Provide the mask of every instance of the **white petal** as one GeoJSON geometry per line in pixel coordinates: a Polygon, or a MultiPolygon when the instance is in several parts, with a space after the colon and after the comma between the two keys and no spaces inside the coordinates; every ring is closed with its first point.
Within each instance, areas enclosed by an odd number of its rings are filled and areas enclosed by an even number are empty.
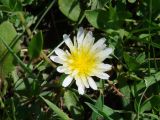
{"type": "Polygon", "coordinates": [[[87,80],[85,76],[83,76],[85,75],[81,76],[81,79],[83,83],[86,88],[89,88],[89,85],[87,80]]]}
{"type": "Polygon", "coordinates": [[[68,75],[64,80],[62,84],[62,86],[66,87],[72,82],[73,78],[72,76],[68,75]]]}
{"type": "Polygon", "coordinates": [[[85,91],[85,87],[83,86],[84,87],[80,86],[79,85],[78,90],[79,94],[82,95],[83,95],[85,91]]]}
{"type": "Polygon", "coordinates": [[[58,68],[57,66],[57,71],[60,73],[71,74],[72,71],[67,67],[65,66],[59,66],[58,68]]]}
{"type": "Polygon", "coordinates": [[[76,84],[77,85],[79,94],[83,95],[85,91],[85,88],[79,76],[75,76],[76,84]]]}
{"type": "Polygon", "coordinates": [[[84,86],[81,81],[80,77],[79,76],[75,76],[76,84],[78,86],[82,85],[83,86],[84,86]]]}
{"type": "Polygon", "coordinates": [[[108,80],[110,76],[106,73],[100,72],[98,72],[94,75],[102,79],[104,79],[108,80]]]}
{"type": "Polygon", "coordinates": [[[57,56],[50,56],[50,59],[55,62],[58,63],[63,64],[64,62],[62,59],[57,56]]]}
{"type": "Polygon", "coordinates": [[[111,48],[107,48],[104,50],[99,52],[99,54],[98,52],[96,56],[98,57],[100,61],[102,61],[107,58],[109,57],[109,56],[113,51],[113,49],[111,48]]]}
{"type": "Polygon", "coordinates": [[[57,71],[60,73],[65,73],[63,72],[67,69],[63,66],[59,66],[58,68],[57,66],[57,71]]]}
{"type": "Polygon", "coordinates": [[[65,34],[63,36],[64,41],[71,51],[74,49],[73,43],[72,42],[69,36],[65,34]]]}
{"type": "Polygon", "coordinates": [[[106,40],[105,38],[102,38],[98,40],[93,46],[91,50],[93,51],[97,49],[98,48],[102,48],[102,45],[103,47],[106,40]]]}
{"type": "Polygon", "coordinates": [[[77,37],[78,47],[82,47],[81,46],[83,42],[84,36],[84,31],[82,27],[81,26],[78,30],[77,37]]]}
{"type": "Polygon", "coordinates": [[[73,72],[69,69],[65,69],[64,73],[67,74],[71,74],[73,72]]]}
{"type": "Polygon", "coordinates": [[[92,77],[87,77],[88,81],[89,84],[92,89],[97,90],[97,86],[95,82],[92,77]]]}
{"type": "Polygon", "coordinates": [[[56,54],[62,59],[66,60],[67,54],[65,53],[66,52],[61,49],[57,48],[55,51],[56,54]]]}
{"type": "Polygon", "coordinates": [[[102,64],[98,64],[97,67],[99,69],[106,71],[108,71],[112,69],[112,65],[108,64],[100,63],[102,64]]]}
{"type": "Polygon", "coordinates": [[[89,31],[86,35],[83,42],[83,46],[90,47],[93,45],[95,38],[93,36],[91,31],[89,31]]]}

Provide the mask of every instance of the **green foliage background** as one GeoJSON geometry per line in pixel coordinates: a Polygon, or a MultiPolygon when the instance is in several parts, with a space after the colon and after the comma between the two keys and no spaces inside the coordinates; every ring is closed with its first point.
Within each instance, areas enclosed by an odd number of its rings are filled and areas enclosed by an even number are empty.
{"type": "Polygon", "coordinates": [[[0,0],[0,120],[54,120],[58,119],[63,120],[70,120],[68,119],[78,120],[140,120],[144,119],[149,120],[159,120],[160,118],[160,51],[160,0],[50,0],[0,0]],[[55,64],[48,59],[49,56],[54,53],[54,48],[63,44],[62,35],[65,33],[75,35],[77,28],[81,26],[92,31],[97,40],[103,36],[107,39],[106,44],[110,47],[114,48],[114,52],[111,59],[104,61],[113,65],[113,69],[108,74],[111,76],[109,81],[100,80],[96,80],[99,90],[95,91],[88,89],[85,95],[82,96],[78,94],[75,84],[68,88],[64,89],[61,85],[65,75],[58,74],[56,71],[55,64]]]}

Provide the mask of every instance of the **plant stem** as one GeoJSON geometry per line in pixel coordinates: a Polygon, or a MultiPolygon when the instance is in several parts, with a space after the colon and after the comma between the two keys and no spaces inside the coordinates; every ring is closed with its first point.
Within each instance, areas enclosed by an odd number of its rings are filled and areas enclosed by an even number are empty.
{"type": "Polygon", "coordinates": [[[37,23],[33,29],[33,31],[36,30],[36,29],[44,17],[50,9],[51,9],[54,4],[56,0],[53,0],[46,9],[45,11],[37,22],[37,23]]]}
{"type": "MultiPolygon", "coordinates": [[[[151,35],[151,28],[150,30],[151,25],[150,27],[152,20],[152,0],[150,0],[149,7],[149,28],[148,26],[149,39],[148,52],[148,59],[150,59],[150,55],[151,45],[152,40],[151,35]]],[[[149,60],[148,63],[148,71],[149,75],[151,75],[150,70],[151,64],[149,60]]]]}
{"type": "Polygon", "coordinates": [[[15,106],[13,97],[11,98],[12,110],[13,120],[16,120],[15,110],[15,106]]]}
{"type": "MultiPolygon", "coordinates": [[[[26,31],[30,39],[32,39],[33,35],[29,27],[25,24],[25,20],[24,16],[22,12],[18,12],[19,17],[21,22],[22,22],[22,25],[24,25],[26,31]]],[[[56,68],[56,65],[53,63],[52,62],[46,55],[43,51],[41,51],[41,55],[39,56],[41,56],[54,68],[56,68]]]]}
{"type": "Polygon", "coordinates": [[[41,52],[42,57],[54,68],[58,67],[48,58],[48,56],[45,56],[47,55],[43,52],[41,52]]]}

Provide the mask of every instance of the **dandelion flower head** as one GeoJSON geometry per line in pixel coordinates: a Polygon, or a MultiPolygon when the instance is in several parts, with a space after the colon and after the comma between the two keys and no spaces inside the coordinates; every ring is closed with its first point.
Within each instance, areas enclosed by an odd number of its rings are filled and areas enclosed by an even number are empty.
{"type": "Polygon", "coordinates": [[[106,39],[104,38],[99,39],[98,41],[94,43],[95,39],[93,36],[91,31],[85,32],[81,26],[78,30],[77,36],[75,37],[74,38],[73,43],[72,41],[69,36],[69,35],[64,34],[63,37],[65,44],[68,46],[69,50],[65,50],[65,51],[59,48],[56,49],[55,52],[57,56],[51,56],[50,59],[55,62],[61,64],[61,66],[58,66],[57,69],[58,72],[67,74],[67,76],[64,80],[62,84],[62,86],[66,87],[71,84],[71,83],[74,79],[78,88],[78,92],[83,95],[85,92],[85,88],[89,88],[90,87],[95,90],[97,90],[97,86],[94,80],[93,81],[93,76],[95,76],[101,79],[109,79],[109,75],[104,72],[111,70],[112,66],[108,64],[103,63],[104,60],[109,57],[109,56],[113,51],[113,49],[111,48],[106,47],[105,43],[106,39]]]}

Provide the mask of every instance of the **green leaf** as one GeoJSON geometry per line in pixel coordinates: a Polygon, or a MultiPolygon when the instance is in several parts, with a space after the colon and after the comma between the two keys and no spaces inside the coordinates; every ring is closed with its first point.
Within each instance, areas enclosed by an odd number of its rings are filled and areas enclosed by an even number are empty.
{"type": "Polygon", "coordinates": [[[136,61],[140,64],[144,63],[145,61],[146,55],[145,57],[145,52],[142,53],[141,53],[136,57],[136,61]]]}
{"type": "Polygon", "coordinates": [[[46,99],[41,96],[40,96],[46,103],[57,115],[57,116],[61,118],[61,120],[70,120],[70,119],[66,113],[65,113],[54,104],[50,102],[50,101],[46,99]]]}
{"type": "Polygon", "coordinates": [[[85,102],[93,111],[99,115],[99,116],[104,117],[105,120],[111,120],[113,119],[109,117],[108,112],[107,113],[104,111],[102,110],[107,110],[105,108],[101,110],[99,108],[92,104],[87,102],[85,102]]]}
{"type": "Polygon", "coordinates": [[[103,29],[103,30],[108,28],[109,25],[107,21],[109,20],[109,16],[108,18],[109,14],[107,11],[101,10],[86,10],[85,13],[87,19],[91,25],[99,29],[103,29]]]}
{"type": "Polygon", "coordinates": [[[73,21],[78,21],[81,11],[79,1],[77,0],[58,0],[58,3],[60,11],[67,17],[73,21]]]}
{"type": "Polygon", "coordinates": [[[150,111],[153,107],[160,107],[160,103],[159,105],[160,101],[160,95],[156,95],[152,96],[153,97],[146,99],[148,100],[145,100],[141,106],[140,111],[142,113],[146,111],[150,111]]]}
{"type": "Polygon", "coordinates": [[[4,5],[9,5],[10,0],[0,0],[0,2],[4,5]]]}
{"type": "Polygon", "coordinates": [[[0,71],[3,71],[0,74],[0,75],[4,76],[8,74],[14,67],[13,61],[14,59],[13,57],[6,47],[3,43],[2,40],[5,41],[8,46],[10,46],[16,53],[19,49],[19,45],[16,39],[15,40],[17,33],[15,29],[11,23],[7,21],[5,22],[3,22],[0,26],[0,71]]]}
{"type": "Polygon", "coordinates": [[[4,9],[0,9],[6,11],[6,9],[9,13],[9,11],[12,12],[18,11],[22,11],[22,6],[21,1],[17,0],[1,0],[2,5],[3,3],[3,8],[6,8],[4,9]]]}
{"type": "Polygon", "coordinates": [[[128,2],[132,3],[136,2],[136,0],[128,0],[128,2]]]}
{"type": "Polygon", "coordinates": [[[12,11],[16,12],[14,11],[22,11],[22,6],[21,1],[17,0],[10,0],[9,6],[12,10],[12,11]]]}
{"type": "MultiPolygon", "coordinates": [[[[103,108],[104,100],[103,96],[100,95],[95,105],[95,107],[100,108],[98,109],[102,111],[103,108]]],[[[97,120],[98,116],[98,114],[97,113],[93,111],[92,114],[92,120],[97,120]]]]}
{"type": "Polygon", "coordinates": [[[43,47],[43,38],[42,31],[38,32],[35,36],[34,35],[30,42],[28,48],[28,50],[30,58],[35,59],[33,58],[37,58],[40,54],[43,47]]]}
{"type": "Polygon", "coordinates": [[[160,80],[160,72],[156,72],[158,73],[153,74],[150,76],[144,78],[144,81],[140,81],[139,83],[134,85],[134,90],[136,90],[137,95],[139,90],[140,91],[147,87],[149,87],[153,85],[154,84],[158,83],[160,80]]]}
{"type": "Polygon", "coordinates": [[[143,78],[145,79],[146,88],[147,87],[148,87],[158,82],[159,80],[160,82],[160,72],[156,72],[158,73],[152,75],[148,77],[143,78]]]}
{"type": "Polygon", "coordinates": [[[23,4],[24,2],[26,5],[31,4],[33,4],[31,3],[35,0],[24,0],[23,4]]]}
{"type": "Polygon", "coordinates": [[[128,107],[129,109],[130,105],[129,105],[131,101],[130,102],[131,94],[130,96],[131,92],[129,86],[125,77],[124,74],[120,74],[122,75],[119,75],[117,79],[119,80],[119,84],[120,92],[126,97],[122,97],[122,102],[124,103],[122,103],[124,107],[128,107]]]}
{"type": "Polygon", "coordinates": [[[64,94],[64,102],[68,109],[71,113],[74,119],[82,119],[83,120],[84,119],[82,113],[84,109],[83,110],[83,106],[81,106],[80,101],[79,102],[78,98],[75,93],[69,90],[66,90],[64,94]]]}
{"type": "Polygon", "coordinates": [[[130,56],[128,53],[124,52],[123,55],[125,61],[128,67],[129,71],[133,71],[137,70],[137,69],[139,66],[139,64],[134,57],[130,56]]]}
{"type": "Polygon", "coordinates": [[[99,9],[93,10],[87,10],[85,11],[85,15],[90,24],[96,28],[101,29],[107,31],[109,29],[120,29],[121,22],[125,21],[123,20],[130,17],[130,13],[122,11],[118,11],[115,6],[114,9],[112,6],[111,8],[110,6],[109,11],[99,9]],[[124,15],[125,13],[125,17],[124,15]]]}
{"type": "Polygon", "coordinates": [[[113,109],[112,109],[109,107],[105,105],[103,105],[103,112],[107,114],[109,116],[113,114],[114,113],[113,109]]]}
{"type": "Polygon", "coordinates": [[[92,0],[91,8],[92,10],[97,9],[103,9],[107,3],[108,2],[110,1],[107,0],[92,0]]]}

